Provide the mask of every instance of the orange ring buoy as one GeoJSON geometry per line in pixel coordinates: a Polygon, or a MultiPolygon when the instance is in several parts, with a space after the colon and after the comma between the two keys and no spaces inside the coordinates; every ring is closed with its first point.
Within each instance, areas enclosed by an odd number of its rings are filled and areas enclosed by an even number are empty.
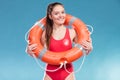
{"type": "Polygon", "coordinates": [[[35,44],[39,45],[37,47],[37,49],[33,50],[34,53],[36,57],[40,59],[44,62],[45,62],[49,64],[58,65],[65,62],[66,60],[69,63],[74,61],[81,57],[83,54],[83,50],[80,45],[82,41],[87,40],[89,40],[90,36],[90,34],[85,24],[79,19],[72,16],[68,14],[67,13],[66,18],[64,25],[68,25],[66,26],[70,25],[74,28],[77,33],[78,38],[77,45],[77,46],[72,48],[72,49],[62,52],[57,52],[58,53],[60,54],[56,54],[56,52],[51,52],[53,51],[50,51],[43,47],[43,46],[40,41],[40,39],[42,35],[43,29],[45,24],[46,18],[43,18],[34,25],[29,32],[28,40],[30,44],[35,44]]]}

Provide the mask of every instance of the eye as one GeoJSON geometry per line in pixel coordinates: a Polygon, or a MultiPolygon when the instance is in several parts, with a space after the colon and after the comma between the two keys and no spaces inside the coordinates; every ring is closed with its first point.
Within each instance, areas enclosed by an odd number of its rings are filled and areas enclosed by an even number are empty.
{"type": "Polygon", "coordinates": [[[58,13],[55,13],[55,15],[58,15],[58,13]]]}
{"type": "Polygon", "coordinates": [[[65,11],[62,11],[62,14],[65,14],[65,11]]]}
{"type": "Polygon", "coordinates": [[[54,15],[58,15],[60,13],[56,12],[55,11],[54,15]]]}

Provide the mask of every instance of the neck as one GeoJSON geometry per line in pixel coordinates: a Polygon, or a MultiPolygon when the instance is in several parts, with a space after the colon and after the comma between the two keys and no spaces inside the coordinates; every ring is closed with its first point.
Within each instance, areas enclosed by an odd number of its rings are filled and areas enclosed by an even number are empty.
{"type": "Polygon", "coordinates": [[[64,27],[64,25],[53,25],[53,29],[56,30],[58,30],[64,27]]]}

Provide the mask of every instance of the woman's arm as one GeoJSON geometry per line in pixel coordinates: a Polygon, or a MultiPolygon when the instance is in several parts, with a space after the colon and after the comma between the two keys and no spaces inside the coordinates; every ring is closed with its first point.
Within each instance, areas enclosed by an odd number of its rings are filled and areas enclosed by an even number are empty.
{"type": "MultiPolygon", "coordinates": [[[[37,44],[29,44],[29,42],[26,48],[26,53],[27,53],[32,56],[34,54],[33,49],[34,51],[37,47],[37,44]]],[[[42,36],[40,40],[42,45],[45,47],[45,31],[43,31],[42,36]]]]}
{"type": "MultiPolygon", "coordinates": [[[[92,40],[90,36],[89,40],[86,40],[82,41],[81,46],[86,50],[86,54],[90,53],[90,50],[91,52],[93,48],[92,44],[92,40]]],[[[76,43],[77,43],[77,34],[75,30],[74,29],[70,29],[70,36],[72,41],[76,43]]]]}
{"type": "Polygon", "coordinates": [[[46,48],[47,48],[46,43],[45,32],[44,30],[42,34],[40,41],[41,39],[41,44],[46,48]]]}

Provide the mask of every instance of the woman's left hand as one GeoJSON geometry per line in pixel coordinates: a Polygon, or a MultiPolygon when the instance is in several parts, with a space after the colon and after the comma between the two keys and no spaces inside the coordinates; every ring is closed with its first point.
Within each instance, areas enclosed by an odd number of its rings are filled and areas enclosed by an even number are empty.
{"type": "Polygon", "coordinates": [[[87,54],[91,52],[93,48],[91,39],[90,41],[83,41],[81,44],[84,49],[85,49],[86,53],[87,54]]]}

